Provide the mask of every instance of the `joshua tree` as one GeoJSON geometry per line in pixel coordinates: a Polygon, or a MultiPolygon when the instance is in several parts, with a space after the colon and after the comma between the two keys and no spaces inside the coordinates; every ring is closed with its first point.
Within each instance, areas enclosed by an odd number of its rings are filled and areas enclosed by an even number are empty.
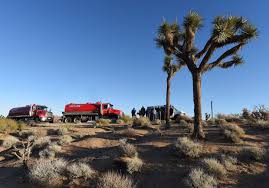
{"type": "Polygon", "coordinates": [[[167,73],[167,82],[166,99],[166,108],[165,112],[166,128],[169,128],[170,126],[170,93],[171,80],[172,78],[175,74],[180,69],[181,65],[177,65],[172,63],[172,57],[170,56],[166,56],[164,60],[163,71],[167,73]]]}
{"type": "Polygon", "coordinates": [[[257,36],[257,29],[245,19],[241,17],[230,16],[228,17],[219,16],[214,19],[212,32],[208,40],[202,49],[198,50],[195,46],[195,37],[197,32],[202,26],[202,18],[195,12],[191,12],[184,17],[183,28],[181,29],[177,23],[168,24],[165,20],[159,28],[156,40],[158,46],[164,49],[165,53],[169,56],[175,56],[179,64],[183,66],[186,65],[192,76],[193,82],[194,119],[194,125],[193,138],[198,139],[205,138],[202,125],[201,98],[201,77],[203,73],[217,67],[222,68],[227,68],[239,65],[243,63],[243,59],[237,54],[239,50],[253,38],[257,36]],[[215,59],[216,60],[211,61],[213,54],[220,49],[224,49],[220,56],[215,59]]]}

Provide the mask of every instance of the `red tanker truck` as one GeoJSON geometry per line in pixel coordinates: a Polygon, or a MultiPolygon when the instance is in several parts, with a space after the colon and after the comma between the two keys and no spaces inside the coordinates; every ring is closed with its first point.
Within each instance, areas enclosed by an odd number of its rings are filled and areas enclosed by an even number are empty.
{"type": "Polygon", "coordinates": [[[99,119],[100,118],[117,119],[124,114],[123,113],[122,111],[117,109],[114,109],[112,104],[110,103],[104,103],[98,102],[96,103],[74,104],[72,103],[66,105],[63,114],[63,122],[68,123],[70,123],[75,122],[73,123],[85,122],[99,119]]]}
{"type": "Polygon", "coordinates": [[[27,105],[23,107],[19,107],[13,108],[9,111],[8,118],[16,120],[20,120],[25,121],[34,120],[37,122],[48,122],[53,123],[53,121],[54,117],[52,112],[50,110],[49,112],[47,106],[41,105],[31,104],[33,105],[27,105]]]}

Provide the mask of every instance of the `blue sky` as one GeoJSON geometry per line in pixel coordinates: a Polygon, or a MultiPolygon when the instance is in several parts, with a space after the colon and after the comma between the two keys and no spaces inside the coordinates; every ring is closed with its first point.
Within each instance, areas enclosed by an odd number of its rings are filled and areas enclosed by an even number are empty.
{"type": "MultiPolygon", "coordinates": [[[[165,103],[165,82],[166,76],[161,70],[164,55],[162,50],[157,48],[153,40],[163,17],[172,22],[177,18],[180,23],[184,15],[190,10],[198,11],[204,18],[204,27],[197,36],[196,45],[201,48],[209,36],[211,28],[211,20],[218,15],[240,15],[248,19],[259,28],[260,37],[249,44],[240,52],[244,57],[246,63],[239,67],[226,70],[217,69],[204,75],[202,85],[203,113],[210,111],[210,100],[214,101],[215,112],[232,113],[240,112],[243,107],[253,108],[255,104],[264,104],[269,106],[269,90],[267,86],[269,65],[267,58],[269,43],[269,29],[267,21],[269,2],[265,0],[256,1],[246,0],[220,0],[216,1],[208,0],[132,0],[90,0],[0,0],[0,63],[1,67],[0,82],[0,114],[6,115],[11,107],[19,106],[34,103],[47,105],[57,114],[61,114],[65,104],[72,102],[83,103],[83,102],[108,101],[128,113],[131,108],[165,103]]],[[[190,73],[185,69],[178,73],[172,81],[172,104],[189,114],[193,114],[192,85],[190,73]]]]}

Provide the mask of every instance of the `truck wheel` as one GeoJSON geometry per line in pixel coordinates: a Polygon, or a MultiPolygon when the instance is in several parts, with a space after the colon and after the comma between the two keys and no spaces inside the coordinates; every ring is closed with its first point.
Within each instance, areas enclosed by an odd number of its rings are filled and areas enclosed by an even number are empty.
{"type": "Polygon", "coordinates": [[[35,117],[34,120],[36,123],[40,122],[40,121],[39,117],[35,117]]]}
{"type": "Polygon", "coordinates": [[[68,117],[64,119],[64,123],[72,123],[73,122],[71,117],[68,117]]]}
{"type": "Polygon", "coordinates": [[[74,119],[74,123],[79,124],[77,123],[81,123],[81,118],[79,117],[75,117],[74,119]]]}

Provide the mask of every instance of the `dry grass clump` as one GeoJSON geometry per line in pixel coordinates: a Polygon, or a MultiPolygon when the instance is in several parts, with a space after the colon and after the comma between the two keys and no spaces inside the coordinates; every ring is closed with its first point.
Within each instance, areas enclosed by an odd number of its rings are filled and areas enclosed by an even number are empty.
{"type": "Polygon", "coordinates": [[[74,163],[67,167],[67,171],[70,177],[73,178],[84,178],[85,180],[88,179],[93,178],[93,176],[94,176],[96,172],[93,170],[91,166],[86,163],[78,162],[79,163],[74,163]]]}
{"type": "Polygon", "coordinates": [[[47,148],[50,150],[56,152],[54,153],[58,153],[61,152],[62,148],[61,146],[54,142],[50,144],[50,146],[49,144],[47,148]]]}
{"type": "Polygon", "coordinates": [[[133,157],[125,157],[121,158],[121,160],[126,166],[127,172],[131,174],[133,174],[135,172],[140,172],[142,168],[143,164],[143,161],[137,156],[133,157]]]}
{"type": "Polygon", "coordinates": [[[124,124],[124,121],[121,119],[117,119],[116,122],[116,124],[121,124],[119,125],[124,124]]]}
{"type": "Polygon", "coordinates": [[[176,148],[177,148],[179,153],[184,155],[185,156],[189,158],[195,158],[199,157],[202,152],[203,148],[201,144],[195,142],[186,137],[179,137],[177,140],[176,144],[176,148]]]}
{"type": "Polygon", "coordinates": [[[63,182],[63,175],[65,171],[67,164],[66,160],[61,159],[53,160],[46,159],[40,158],[42,159],[37,160],[35,164],[28,170],[30,170],[29,175],[30,181],[34,184],[45,187],[61,187],[63,182]]]}
{"type": "Polygon", "coordinates": [[[214,120],[216,125],[222,125],[227,124],[227,121],[224,119],[216,119],[214,120]]]}
{"type": "Polygon", "coordinates": [[[267,129],[269,129],[269,121],[264,121],[258,120],[260,121],[253,122],[250,124],[256,128],[267,129]]]}
{"type": "Polygon", "coordinates": [[[225,138],[234,143],[241,143],[242,140],[241,139],[238,135],[237,133],[236,135],[236,133],[229,130],[224,130],[223,135],[224,133],[225,138]]]}
{"type": "Polygon", "coordinates": [[[137,150],[135,146],[131,144],[127,143],[124,141],[119,141],[121,142],[120,147],[120,148],[122,152],[125,157],[134,157],[138,156],[137,150]]]}
{"type": "Polygon", "coordinates": [[[245,160],[254,160],[259,161],[263,159],[264,159],[266,152],[266,150],[262,148],[254,147],[244,147],[240,152],[240,156],[245,160]]]}
{"type": "Polygon", "coordinates": [[[241,141],[241,136],[242,138],[245,134],[245,132],[242,128],[235,124],[227,123],[229,124],[224,124],[220,126],[223,131],[223,133],[226,138],[234,143],[240,143],[241,141]]]}
{"type": "Polygon", "coordinates": [[[236,163],[237,165],[237,158],[230,156],[222,154],[220,159],[221,163],[225,168],[227,171],[235,171],[237,168],[236,163]]]}
{"type": "Polygon", "coordinates": [[[4,132],[5,133],[9,132],[13,132],[17,130],[21,131],[22,130],[26,127],[25,123],[22,122],[18,122],[14,120],[10,119],[3,118],[5,119],[0,119],[0,132],[4,132]]]}
{"type": "Polygon", "coordinates": [[[107,126],[112,122],[108,119],[101,119],[103,118],[96,120],[96,124],[100,126],[107,126]]]}
{"type": "Polygon", "coordinates": [[[51,141],[49,136],[44,136],[46,137],[40,137],[34,140],[33,148],[37,149],[41,149],[47,146],[51,143],[51,141]]]}
{"type": "Polygon", "coordinates": [[[11,136],[7,136],[7,138],[6,136],[2,143],[2,146],[6,148],[10,148],[19,142],[19,141],[20,140],[15,137],[11,136]]]}
{"type": "Polygon", "coordinates": [[[134,188],[136,187],[132,179],[125,175],[120,174],[120,173],[109,171],[101,176],[98,182],[97,188],[134,188]]]}
{"type": "Polygon", "coordinates": [[[187,122],[188,123],[193,123],[193,118],[190,117],[186,115],[178,115],[175,120],[176,123],[180,123],[181,120],[183,120],[187,122]]]}
{"type": "Polygon", "coordinates": [[[132,128],[128,128],[124,130],[118,132],[118,134],[124,137],[135,137],[136,135],[136,131],[132,128]]]}
{"type": "Polygon", "coordinates": [[[154,125],[162,125],[163,122],[159,119],[157,119],[151,123],[154,125]]]}
{"type": "Polygon", "coordinates": [[[49,148],[44,148],[46,149],[40,151],[39,153],[39,157],[42,158],[46,158],[51,159],[55,158],[55,154],[56,155],[54,151],[47,149],[49,148]]]}
{"type": "Polygon", "coordinates": [[[127,115],[124,115],[121,117],[120,118],[125,124],[132,125],[133,122],[133,118],[127,115]]]}
{"type": "Polygon", "coordinates": [[[192,133],[194,129],[194,125],[191,123],[189,123],[184,120],[180,120],[178,124],[180,125],[178,126],[188,129],[188,132],[191,133],[192,133]]]}
{"type": "Polygon", "coordinates": [[[61,135],[62,136],[68,133],[68,129],[65,127],[60,127],[60,128],[56,130],[56,135],[61,135]]]}
{"type": "Polygon", "coordinates": [[[192,169],[190,173],[186,179],[185,181],[187,186],[187,187],[194,188],[216,188],[218,184],[217,180],[212,176],[211,176],[203,171],[205,170],[198,168],[194,168],[196,169],[192,169]]]}
{"type": "Polygon", "coordinates": [[[227,173],[226,169],[225,168],[217,159],[211,158],[207,158],[202,160],[202,163],[205,168],[207,172],[215,177],[220,178],[224,177],[227,173]]]}
{"type": "Polygon", "coordinates": [[[139,118],[135,118],[133,121],[133,125],[131,126],[135,127],[146,128],[150,126],[151,124],[150,120],[146,117],[141,117],[139,118]]]}
{"type": "Polygon", "coordinates": [[[69,135],[63,135],[58,142],[59,145],[70,144],[73,140],[73,138],[69,135]]]}

